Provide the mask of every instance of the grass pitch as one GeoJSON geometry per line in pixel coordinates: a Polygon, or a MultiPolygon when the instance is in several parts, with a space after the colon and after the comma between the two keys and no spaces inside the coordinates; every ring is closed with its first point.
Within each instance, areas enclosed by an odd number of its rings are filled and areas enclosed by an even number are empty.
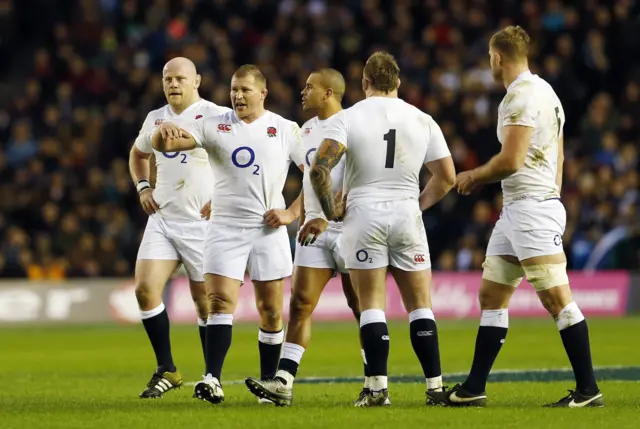
{"type": "MultiPolygon", "coordinates": [[[[310,347],[304,357],[298,376],[301,382],[296,384],[294,406],[287,408],[260,405],[239,381],[258,374],[257,326],[239,325],[234,327],[234,339],[223,374],[226,402],[217,406],[191,399],[191,386],[170,393],[162,400],[141,400],[137,397],[156,366],[142,326],[56,327],[28,327],[0,330],[2,345],[0,352],[0,428],[133,428],[137,429],[184,428],[320,428],[430,426],[441,428],[550,428],[565,427],[588,428],[635,428],[640,414],[640,347],[637,342],[640,319],[589,319],[594,362],[597,367],[615,367],[599,371],[600,386],[605,396],[606,407],[602,409],[541,409],[542,404],[559,399],[573,384],[570,373],[559,371],[544,372],[539,370],[568,368],[568,364],[555,324],[550,320],[512,320],[506,343],[495,365],[497,372],[488,386],[489,409],[463,409],[427,408],[424,404],[424,386],[419,365],[413,353],[408,336],[408,323],[390,323],[391,351],[389,366],[392,407],[382,409],[356,409],[349,406],[360,390],[362,366],[355,322],[316,324],[310,347]],[[301,380],[310,377],[322,378],[318,380],[301,380]]],[[[446,384],[453,385],[470,367],[477,326],[475,322],[439,321],[442,361],[446,384]]],[[[203,360],[196,326],[172,329],[173,350],[176,363],[187,381],[199,380],[203,369],[203,360]]]]}

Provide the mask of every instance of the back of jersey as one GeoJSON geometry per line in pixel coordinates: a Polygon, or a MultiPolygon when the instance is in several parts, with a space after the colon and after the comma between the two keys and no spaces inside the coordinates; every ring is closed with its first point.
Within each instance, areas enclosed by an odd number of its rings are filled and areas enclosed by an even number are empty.
{"type": "Polygon", "coordinates": [[[424,163],[451,155],[449,151],[440,128],[430,116],[400,99],[387,97],[370,97],[335,115],[327,121],[323,138],[335,140],[347,147],[343,193],[348,195],[348,206],[403,200],[417,200],[419,196],[419,173],[424,163]]]}

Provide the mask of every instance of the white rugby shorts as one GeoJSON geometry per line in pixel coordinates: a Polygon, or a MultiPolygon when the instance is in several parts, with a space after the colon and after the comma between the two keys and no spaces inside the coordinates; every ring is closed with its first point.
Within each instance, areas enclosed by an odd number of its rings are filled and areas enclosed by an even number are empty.
{"type": "Polygon", "coordinates": [[[296,250],[295,254],[294,265],[303,267],[332,269],[336,272],[344,273],[348,272],[345,266],[345,262],[341,254],[342,242],[342,232],[334,229],[327,229],[317,237],[316,241],[312,245],[302,246],[296,241],[296,250]]]}
{"type": "Polygon", "coordinates": [[[502,213],[494,228],[487,247],[486,256],[502,256],[506,255],[515,256],[521,261],[534,257],[554,255],[563,252],[562,238],[566,224],[566,211],[559,198],[543,201],[523,200],[514,202],[503,207],[502,213]]]}
{"type": "Polygon", "coordinates": [[[405,271],[420,271],[431,267],[430,257],[426,234],[422,219],[422,213],[416,200],[405,200],[361,205],[348,208],[344,223],[342,254],[344,258],[348,269],[375,269],[391,265],[405,271]]]}
{"type": "Polygon", "coordinates": [[[214,274],[243,281],[245,273],[248,267],[250,279],[260,281],[269,281],[291,276],[293,268],[291,249],[286,227],[273,228],[267,227],[241,228],[209,222],[206,231],[204,273],[214,274]]]}
{"type": "Polygon", "coordinates": [[[204,239],[207,228],[208,221],[203,219],[190,222],[167,220],[157,213],[149,216],[148,220],[138,252],[137,260],[174,260],[181,261],[192,281],[200,282],[204,281],[203,272],[203,254],[205,241],[204,239]]]}

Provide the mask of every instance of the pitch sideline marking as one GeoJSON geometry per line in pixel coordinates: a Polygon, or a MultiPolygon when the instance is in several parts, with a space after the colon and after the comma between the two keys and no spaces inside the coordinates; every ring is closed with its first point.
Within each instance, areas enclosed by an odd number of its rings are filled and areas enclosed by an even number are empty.
{"type": "MultiPolygon", "coordinates": [[[[497,370],[491,372],[490,382],[539,382],[570,381],[574,380],[572,368],[559,368],[557,369],[541,369],[497,370]]],[[[611,381],[640,382],[640,366],[609,366],[595,368],[596,375],[599,380],[611,381]]],[[[295,379],[296,384],[350,383],[358,383],[363,381],[363,376],[346,376],[342,377],[303,377],[295,379]]],[[[413,375],[388,376],[389,382],[402,384],[409,383],[424,383],[424,377],[413,375]]],[[[464,381],[468,373],[464,372],[443,374],[444,381],[448,383],[464,381]]],[[[244,385],[244,380],[225,381],[223,385],[244,385]]],[[[183,383],[187,386],[194,386],[196,381],[183,383]]]]}

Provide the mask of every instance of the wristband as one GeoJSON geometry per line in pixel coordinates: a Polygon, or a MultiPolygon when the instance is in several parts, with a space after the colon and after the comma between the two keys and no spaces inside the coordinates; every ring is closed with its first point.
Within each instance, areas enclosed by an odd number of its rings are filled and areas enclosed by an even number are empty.
{"type": "Polygon", "coordinates": [[[139,193],[146,189],[151,188],[150,182],[146,179],[142,179],[137,182],[136,183],[136,188],[138,193],[139,193]]]}

